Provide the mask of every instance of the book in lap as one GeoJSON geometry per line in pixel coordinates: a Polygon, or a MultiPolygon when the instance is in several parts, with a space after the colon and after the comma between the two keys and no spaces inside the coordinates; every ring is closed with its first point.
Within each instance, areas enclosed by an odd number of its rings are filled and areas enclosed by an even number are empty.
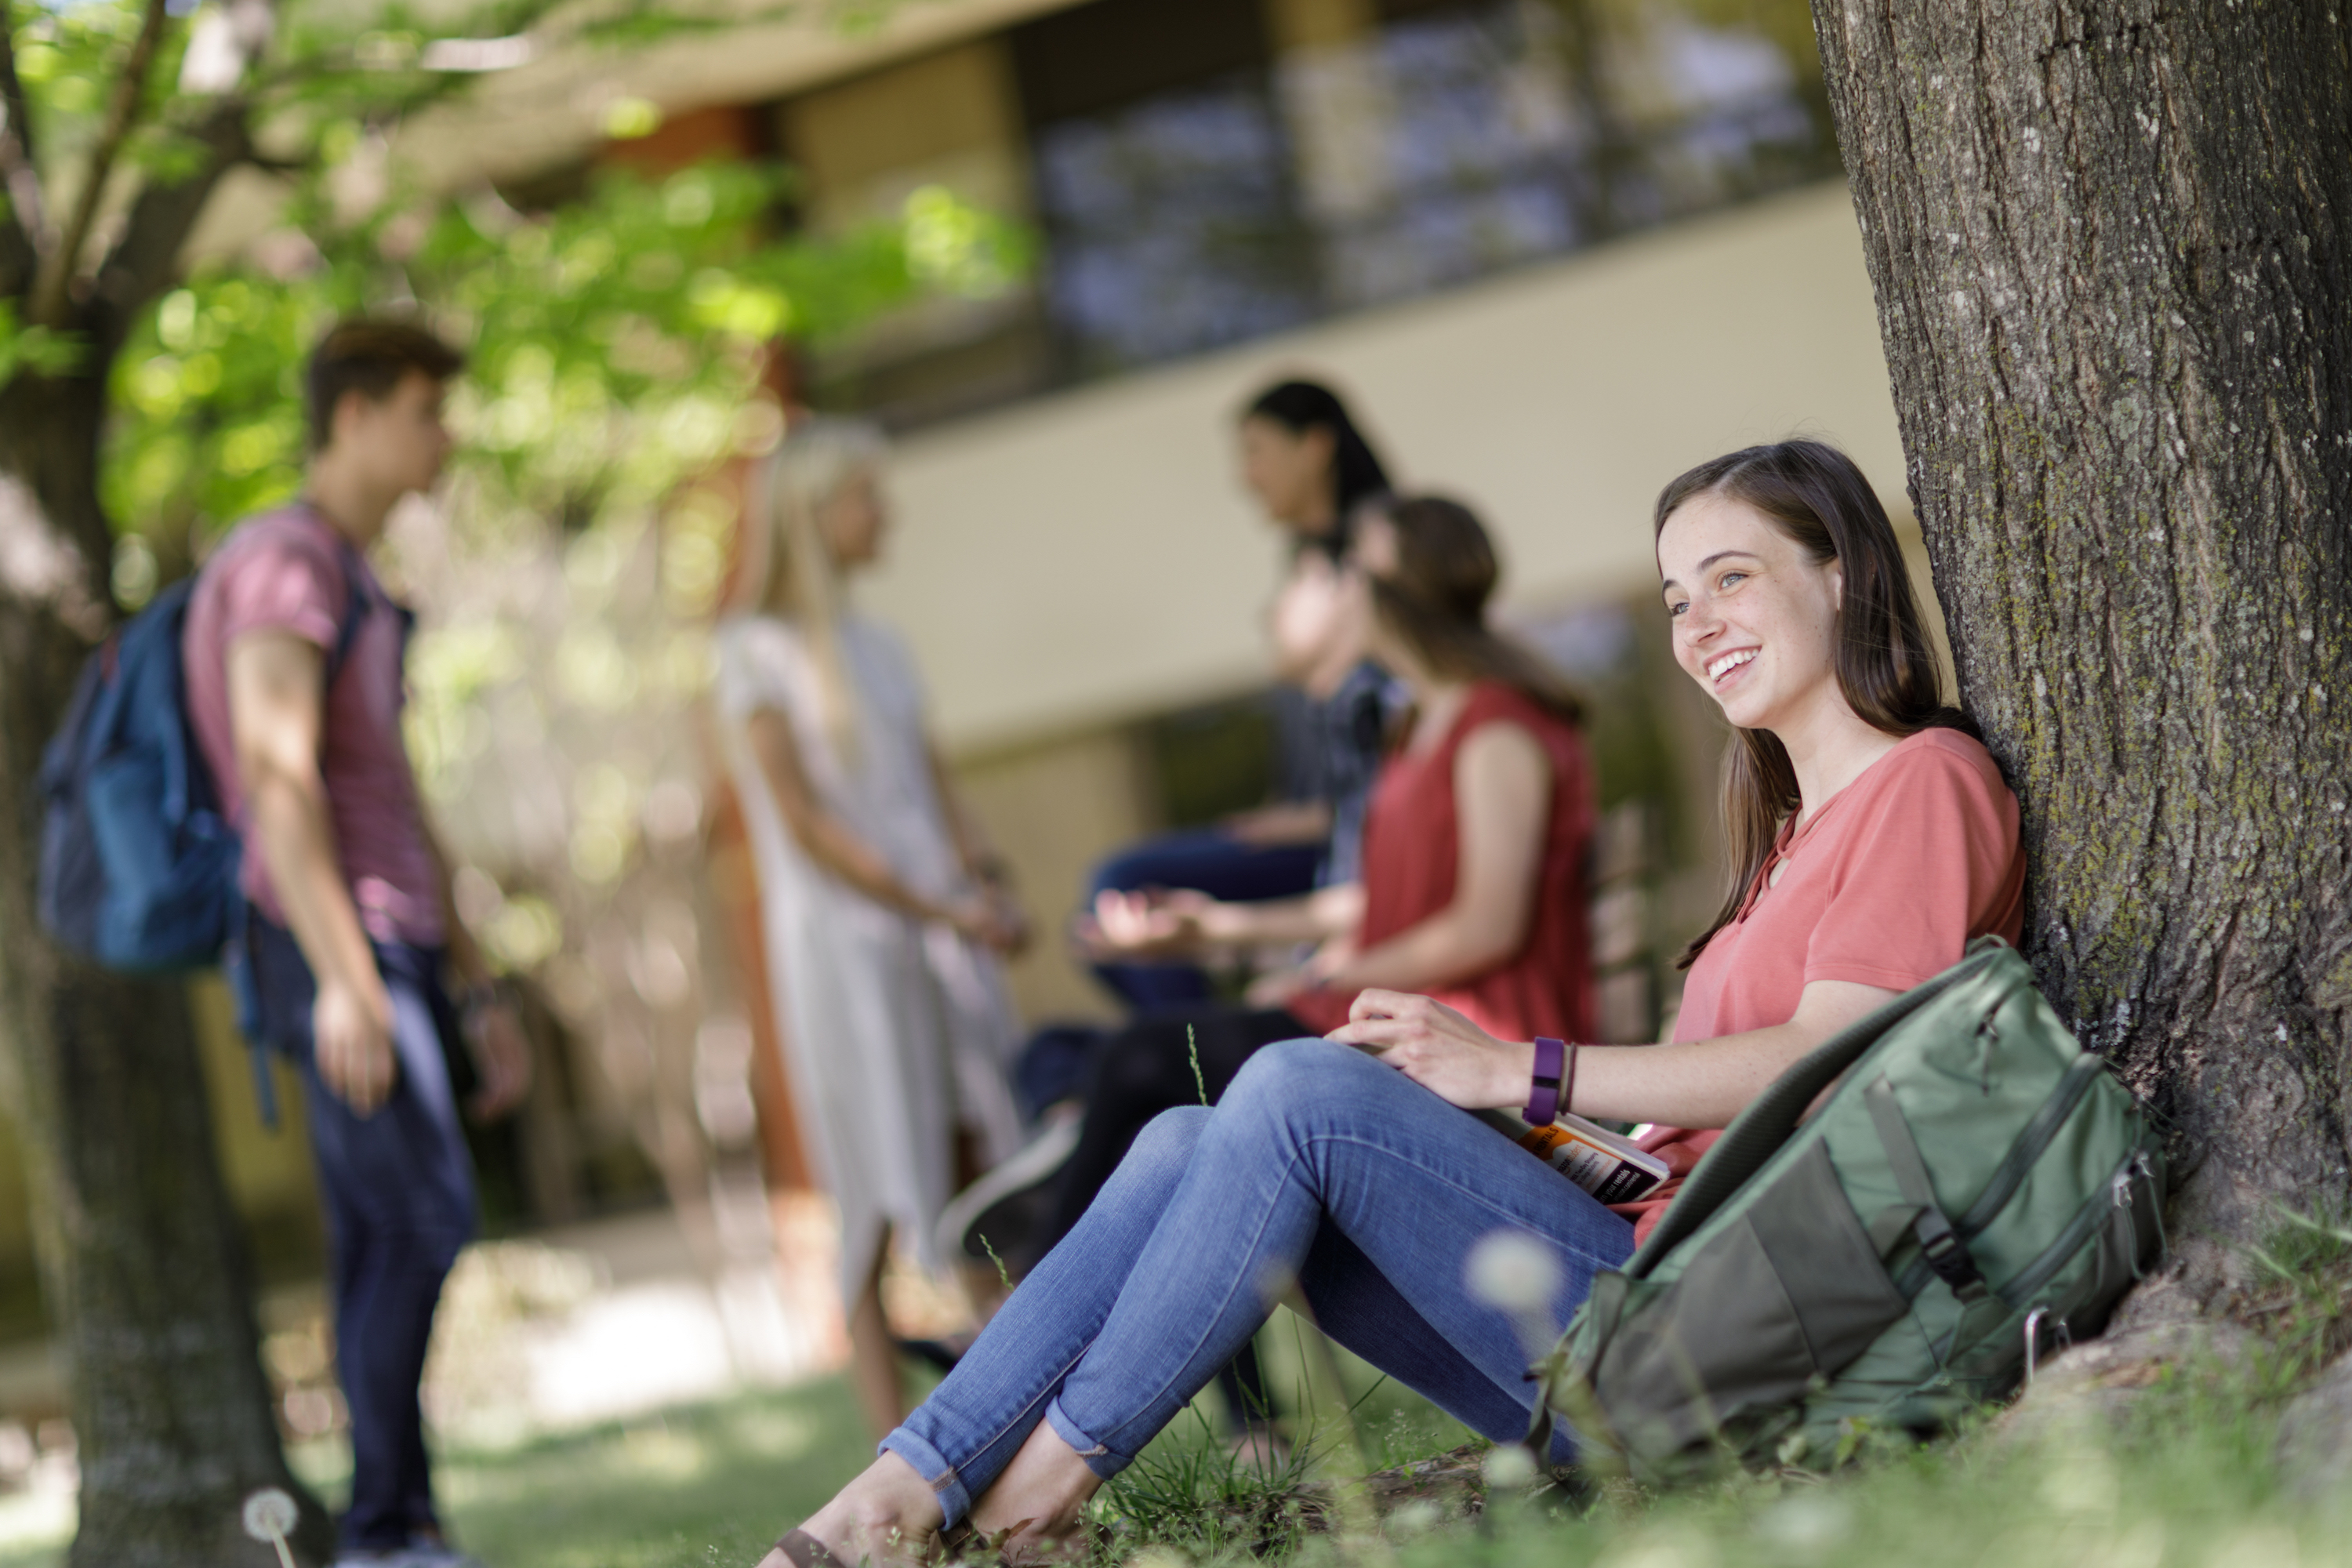
{"type": "Polygon", "coordinates": [[[1572,1113],[1561,1113],[1551,1125],[1527,1129],[1517,1141],[1605,1205],[1635,1202],[1651,1193],[1669,1177],[1670,1168],[1664,1160],[1638,1147],[1633,1142],[1572,1113]]]}

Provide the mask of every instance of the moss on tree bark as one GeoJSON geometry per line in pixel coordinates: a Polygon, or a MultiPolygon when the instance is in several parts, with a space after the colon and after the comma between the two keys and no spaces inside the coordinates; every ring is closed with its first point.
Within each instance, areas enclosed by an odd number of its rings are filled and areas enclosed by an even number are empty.
{"type": "MultiPolygon", "coordinates": [[[[2018,5],[2007,0],[1813,0],[1826,79],[1864,240],[1916,507],[1951,634],[1960,690],[2021,796],[2029,870],[2028,952],[2053,1005],[2177,1125],[2189,1168],[2179,1219],[2210,1237],[2263,1229],[2268,1199],[2324,1207],[2347,1201],[2347,1011],[2352,1003],[2352,26],[2333,0],[2018,5]]],[[[2224,1282],[2226,1248],[2190,1251],[2200,1296],[2224,1282]]]]}

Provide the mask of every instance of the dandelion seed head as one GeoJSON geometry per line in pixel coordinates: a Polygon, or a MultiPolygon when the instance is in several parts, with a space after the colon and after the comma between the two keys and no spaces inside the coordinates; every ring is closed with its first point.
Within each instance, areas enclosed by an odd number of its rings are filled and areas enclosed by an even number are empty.
{"type": "Polygon", "coordinates": [[[1484,1479],[1488,1488],[1496,1489],[1517,1489],[1531,1484],[1536,1478],[1537,1467],[1533,1456],[1522,1446],[1512,1444],[1496,1447],[1486,1455],[1482,1467],[1484,1479]]]}
{"type": "Polygon", "coordinates": [[[1466,1283],[1473,1296],[1484,1303],[1515,1314],[1538,1310],[1550,1305],[1560,1286],[1560,1267],[1551,1252],[1541,1244],[1520,1231],[1497,1231],[1482,1237],[1470,1251],[1465,1268],[1466,1283]]]}

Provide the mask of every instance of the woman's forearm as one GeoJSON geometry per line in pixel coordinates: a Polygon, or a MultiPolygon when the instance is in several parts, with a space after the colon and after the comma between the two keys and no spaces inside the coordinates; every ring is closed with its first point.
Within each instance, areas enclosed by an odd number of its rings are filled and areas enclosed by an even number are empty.
{"type": "Polygon", "coordinates": [[[1524,929],[1508,929],[1479,910],[1465,910],[1459,903],[1360,953],[1324,975],[1321,983],[1333,990],[1352,991],[1373,986],[1400,991],[1442,990],[1476,977],[1507,961],[1526,939],[1524,929]]]}
{"type": "Polygon", "coordinates": [[[752,750],[768,784],[784,826],[797,846],[822,868],[866,897],[888,908],[921,920],[950,919],[951,911],[908,889],[879,853],[824,805],[812,787],[789,725],[781,713],[764,709],[751,714],[746,725],[752,750]]]}
{"type": "Polygon", "coordinates": [[[1704,1040],[1662,1046],[1588,1047],[1579,1052],[1573,1109],[1588,1117],[1698,1128],[1724,1127],[1799,1059],[1898,994],[1895,991],[1857,983],[1817,980],[1804,986],[1796,1014],[1785,1024],[1704,1040]]]}
{"type": "Polygon", "coordinates": [[[1212,945],[1245,946],[1322,942],[1351,931],[1360,921],[1363,900],[1361,886],[1350,882],[1323,889],[1303,898],[1250,902],[1217,901],[1200,914],[1202,938],[1212,945]]]}
{"type": "Polygon", "coordinates": [[[428,827],[425,835],[427,851],[434,866],[437,896],[443,917],[445,941],[449,966],[463,985],[470,990],[490,982],[493,976],[486,959],[457,909],[454,889],[454,873],[447,852],[437,835],[428,827]]]}
{"type": "Polygon", "coordinates": [[[1662,1046],[1580,1047],[1570,1108],[1587,1118],[1703,1128],[1723,1127],[1819,1041],[1792,1023],[1709,1040],[1662,1046]]]}
{"type": "MultiPolygon", "coordinates": [[[[1579,1047],[1564,1108],[1592,1118],[1696,1128],[1723,1127],[1800,1058],[1898,994],[1856,982],[1816,981],[1805,985],[1796,1014],[1784,1025],[1700,1041],[1654,1047],[1579,1047]]],[[[1374,988],[1356,996],[1348,1023],[1329,1037],[1365,1047],[1455,1105],[1475,1110],[1516,1108],[1527,1102],[1532,1088],[1533,1045],[1529,1042],[1496,1040],[1465,1016],[1427,996],[1374,988]]]]}
{"type": "Polygon", "coordinates": [[[905,885],[878,853],[832,814],[818,808],[786,822],[795,842],[813,861],[841,881],[877,903],[919,920],[944,920],[950,917],[945,906],[925,898],[905,885]]]}
{"type": "Polygon", "coordinates": [[[957,784],[937,746],[926,741],[926,752],[938,803],[960,862],[968,876],[976,883],[992,880],[1003,869],[1003,861],[957,784]]]}

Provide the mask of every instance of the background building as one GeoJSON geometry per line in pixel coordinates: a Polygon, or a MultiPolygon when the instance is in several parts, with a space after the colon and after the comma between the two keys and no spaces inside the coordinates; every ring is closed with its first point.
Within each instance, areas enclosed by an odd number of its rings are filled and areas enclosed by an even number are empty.
{"type": "MultiPolygon", "coordinates": [[[[1113,0],[1019,5],[972,2],[903,8],[881,35],[853,46],[807,29],[777,29],[772,50],[683,41],[626,64],[533,66],[413,139],[419,159],[485,145],[561,80],[577,118],[568,142],[545,125],[491,170],[518,200],[557,200],[603,162],[662,170],[704,156],[782,159],[799,173],[795,221],[822,232],[894,214],[934,186],[1032,225],[1038,248],[1027,283],[984,300],[935,301],[898,312],[806,363],[803,395],[817,406],[870,412],[899,431],[901,530],[865,602],[911,637],[933,688],[939,722],[1045,914],[1059,912],[1090,857],[1129,833],[1247,805],[1269,786],[1259,621],[1280,548],[1238,490],[1230,449],[1234,413],[1257,385],[1290,371],[1331,378],[1354,400],[1406,483],[1459,493],[1488,517],[1507,550],[1509,611],[1603,698],[1602,739],[1621,742],[1610,794],[1657,790],[1661,748],[1687,797],[1712,787],[1710,723],[1668,671],[1654,612],[1647,510],[1664,478],[1725,447],[1807,429],[1847,445],[1890,497],[1901,494],[1900,458],[1870,298],[1802,5],[1783,0],[1113,0]]],[[[1032,1012],[1090,1011],[1101,1004],[1058,951],[1040,951],[1019,975],[1032,1012]]],[[[1664,846],[1681,868],[1703,868],[1707,811],[1663,801],[1664,846]]]]}

